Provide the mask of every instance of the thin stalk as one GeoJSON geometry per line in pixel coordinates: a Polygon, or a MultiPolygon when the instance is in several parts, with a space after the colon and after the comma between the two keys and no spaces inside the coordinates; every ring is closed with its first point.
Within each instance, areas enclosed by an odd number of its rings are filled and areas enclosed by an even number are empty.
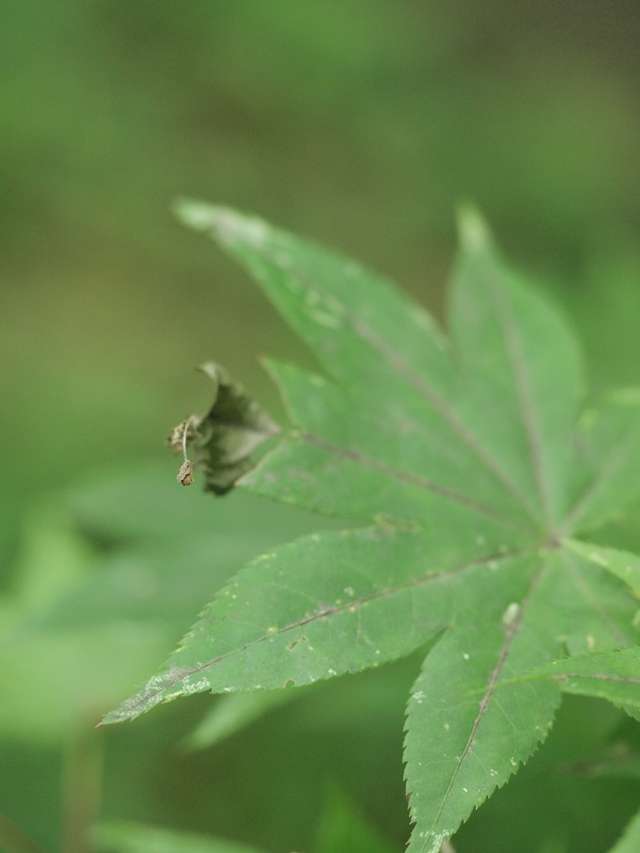
{"type": "Polygon", "coordinates": [[[7,853],[43,853],[42,848],[33,840],[3,814],[0,812],[0,848],[7,853]]]}
{"type": "Polygon", "coordinates": [[[63,788],[61,853],[94,853],[93,830],[99,818],[102,784],[103,750],[103,734],[81,721],[77,724],[68,740],[63,788]]]}

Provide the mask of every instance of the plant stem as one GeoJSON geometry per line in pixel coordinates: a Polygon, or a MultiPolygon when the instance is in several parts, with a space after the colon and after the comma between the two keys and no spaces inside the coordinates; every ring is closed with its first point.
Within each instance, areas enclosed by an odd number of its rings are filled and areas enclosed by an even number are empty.
{"type": "Polygon", "coordinates": [[[0,848],[7,853],[44,853],[39,845],[28,836],[17,826],[4,815],[0,812],[0,848]]]}
{"type": "Polygon", "coordinates": [[[87,724],[83,720],[78,722],[68,741],[63,789],[61,853],[94,853],[94,846],[92,834],[99,817],[102,782],[103,744],[103,734],[87,724]]]}

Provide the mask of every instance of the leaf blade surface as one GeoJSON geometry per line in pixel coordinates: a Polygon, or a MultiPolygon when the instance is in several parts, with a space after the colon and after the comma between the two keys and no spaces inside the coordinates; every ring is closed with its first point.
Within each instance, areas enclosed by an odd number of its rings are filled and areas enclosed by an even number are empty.
{"type": "Polygon", "coordinates": [[[437,550],[438,529],[431,536],[386,527],[310,535],[257,559],[220,592],[168,663],[166,671],[151,679],[142,690],[104,718],[106,723],[132,719],[164,700],[206,690],[224,692],[276,689],[292,682],[298,686],[347,672],[355,672],[410,653],[445,627],[452,618],[456,601],[470,574],[485,577],[498,585],[502,582],[502,570],[512,572],[511,564],[519,559],[516,552],[506,554],[489,550],[479,559],[474,539],[462,540],[452,548],[449,537],[444,536],[437,568],[425,567],[424,548],[427,540],[432,551],[437,550]]]}
{"type": "Polygon", "coordinates": [[[532,754],[547,733],[567,680],[541,674],[540,668],[569,655],[602,654],[639,643],[635,573],[619,570],[620,555],[596,553],[569,537],[604,521],[640,493],[633,468],[640,459],[640,420],[631,406],[596,419],[588,430],[579,412],[584,393],[581,357],[573,335],[556,309],[503,263],[481,219],[468,211],[462,218],[462,250],[454,278],[451,311],[451,344],[428,316],[379,277],[323,248],[228,209],[185,201],[178,211],[184,222],[211,235],[251,272],[272,302],[313,351],[326,375],[314,375],[275,361],[268,365],[288,408],[292,427],[279,433],[279,445],[234,484],[313,511],[376,526],[310,536],[257,559],[220,592],[161,673],[106,720],[133,718],[158,702],[193,692],[270,690],[376,666],[431,642],[430,650],[409,702],[406,756],[412,815],[417,824],[409,850],[434,853],[468,816],[532,754]]]}

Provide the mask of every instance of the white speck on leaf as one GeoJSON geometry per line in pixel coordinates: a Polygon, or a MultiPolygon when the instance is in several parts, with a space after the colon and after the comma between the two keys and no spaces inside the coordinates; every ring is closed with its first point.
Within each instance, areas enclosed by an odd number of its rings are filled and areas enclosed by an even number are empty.
{"type": "Polygon", "coordinates": [[[320,325],[330,328],[339,328],[341,322],[339,318],[332,314],[315,309],[308,312],[309,313],[310,318],[320,325]]]}
{"type": "Polygon", "coordinates": [[[194,684],[184,684],[183,691],[185,695],[187,695],[198,692],[201,692],[210,688],[210,682],[206,679],[202,679],[194,684]]]}

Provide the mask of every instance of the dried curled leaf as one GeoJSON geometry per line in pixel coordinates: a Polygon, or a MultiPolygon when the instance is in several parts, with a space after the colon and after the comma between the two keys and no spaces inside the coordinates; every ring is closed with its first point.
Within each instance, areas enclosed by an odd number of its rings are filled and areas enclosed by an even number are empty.
{"type": "Polygon", "coordinates": [[[187,458],[182,465],[177,476],[177,480],[184,486],[191,485],[194,481],[192,470],[192,463],[187,458]]]}
{"type": "MultiPolygon", "coordinates": [[[[218,495],[222,495],[229,491],[240,477],[252,468],[251,454],[263,441],[279,432],[279,427],[256,402],[249,397],[240,383],[233,379],[224,368],[213,362],[207,362],[198,368],[210,378],[215,386],[213,402],[208,412],[200,417],[192,416],[184,421],[175,428],[168,440],[169,446],[176,451],[183,450],[186,429],[186,443],[192,447],[195,455],[194,467],[203,468],[205,479],[204,491],[211,491],[218,495]]],[[[193,482],[192,465],[186,458],[177,479],[185,486],[193,482]]]]}
{"type": "Polygon", "coordinates": [[[171,449],[176,453],[183,452],[185,448],[185,444],[191,442],[195,436],[195,429],[200,419],[195,416],[190,416],[175,427],[165,441],[171,449]],[[185,431],[186,433],[186,442],[185,441],[185,431]]]}

